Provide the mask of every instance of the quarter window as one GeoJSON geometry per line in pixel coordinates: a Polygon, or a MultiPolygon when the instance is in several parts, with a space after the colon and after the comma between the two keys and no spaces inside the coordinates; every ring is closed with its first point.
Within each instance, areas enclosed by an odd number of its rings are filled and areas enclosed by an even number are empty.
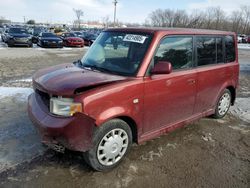
{"type": "Polygon", "coordinates": [[[192,67],[192,57],[193,41],[192,37],[181,37],[177,36],[179,37],[168,37],[166,38],[161,42],[157,51],[154,58],[154,62],[155,64],[159,62],[160,61],[164,61],[169,62],[171,63],[174,70],[179,69],[183,69],[187,68],[192,67]]]}
{"type": "Polygon", "coordinates": [[[216,62],[216,47],[215,38],[211,37],[198,37],[196,38],[197,54],[197,60],[198,66],[208,65],[211,64],[215,64],[216,62]]]}
{"type": "Polygon", "coordinates": [[[216,38],[216,48],[217,56],[216,54],[217,63],[223,63],[224,62],[223,57],[223,44],[222,39],[223,38],[220,37],[216,38]]]}
{"type": "Polygon", "coordinates": [[[225,46],[226,58],[226,62],[231,62],[235,61],[235,44],[234,37],[232,36],[226,36],[225,39],[225,46]]]}

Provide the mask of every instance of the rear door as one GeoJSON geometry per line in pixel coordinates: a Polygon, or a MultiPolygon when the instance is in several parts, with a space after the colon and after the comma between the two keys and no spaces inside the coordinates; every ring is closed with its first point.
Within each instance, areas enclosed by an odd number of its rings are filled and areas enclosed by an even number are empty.
{"type": "Polygon", "coordinates": [[[196,104],[195,108],[194,113],[199,113],[214,109],[219,93],[226,83],[230,81],[233,77],[233,67],[228,63],[224,63],[230,60],[235,59],[235,55],[229,57],[225,55],[225,43],[224,36],[196,36],[195,42],[196,44],[196,50],[197,74],[198,72],[197,79],[197,95],[196,104]]]}
{"type": "Polygon", "coordinates": [[[162,40],[151,63],[152,68],[158,61],[170,62],[173,67],[173,72],[169,74],[151,75],[145,79],[144,100],[144,121],[143,132],[145,133],[153,131],[171,124],[185,119],[192,116],[195,102],[196,92],[196,81],[197,77],[196,72],[193,68],[193,36],[168,36],[162,40]]]}

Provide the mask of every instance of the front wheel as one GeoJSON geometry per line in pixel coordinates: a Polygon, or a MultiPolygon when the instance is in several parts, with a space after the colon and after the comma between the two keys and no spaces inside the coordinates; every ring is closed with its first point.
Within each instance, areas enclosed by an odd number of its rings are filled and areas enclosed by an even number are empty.
{"type": "Polygon", "coordinates": [[[122,120],[118,119],[114,119],[104,123],[99,129],[98,127],[94,133],[93,142],[93,148],[88,151],[84,155],[85,161],[94,169],[98,171],[102,171],[110,169],[116,167],[120,163],[127,153],[132,143],[132,133],[130,128],[128,124],[122,120]]]}
{"type": "Polygon", "coordinates": [[[232,100],[231,92],[227,89],[226,88],[220,97],[217,103],[217,105],[215,110],[215,114],[212,116],[217,119],[222,118],[226,115],[231,105],[231,98],[232,100]]]}

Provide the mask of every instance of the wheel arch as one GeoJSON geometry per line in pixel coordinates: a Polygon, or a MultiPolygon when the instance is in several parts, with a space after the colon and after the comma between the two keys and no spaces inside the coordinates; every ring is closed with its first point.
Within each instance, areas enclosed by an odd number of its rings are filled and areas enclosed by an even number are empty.
{"type": "Polygon", "coordinates": [[[229,86],[225,88],[228,89],[230,91],[232,99],[231,97],[231,104],[234,105],[236,97],[236,91],[235,87],[231,86],[229,86]]]}
{"type": "Polygon", "coordinates": [[[120,119],[126,122],[129,126],[131,130],[132,134],[132,138],[133,142],[138,143],[138,139],[137,126],[136,122],[130,117],[128,116],[119,116],[115,118],[120,119]]]}
{"type": "Polygon", "coordinates": [[[113,119],[118,119],[122,120],[128,124],[131,130],[132,134],[132,138],[133,142],[138,143],[138,129],[137,124],[135,120],[129,116],[120,114],[120,115],[110,117],[104,121],[100,122],[97,122],[99,123],[95,125],[98,127],[99,127],[103,125],[105,123],[112,120],[113,119]]]}

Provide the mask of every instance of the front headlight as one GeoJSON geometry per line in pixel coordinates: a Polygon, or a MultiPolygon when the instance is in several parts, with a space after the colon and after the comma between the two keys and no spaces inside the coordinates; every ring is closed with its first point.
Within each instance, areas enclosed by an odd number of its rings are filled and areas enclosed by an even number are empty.
{"type": "Polygon", "coordinates": [[[82,112],[82,105],[81,103],[77,103],[72,100],[74,99],[68,98],[56,98],[54,97],[50,99],[50,112],[57,115],[66,116],[72,116],[77,112],[82,112]]]}

